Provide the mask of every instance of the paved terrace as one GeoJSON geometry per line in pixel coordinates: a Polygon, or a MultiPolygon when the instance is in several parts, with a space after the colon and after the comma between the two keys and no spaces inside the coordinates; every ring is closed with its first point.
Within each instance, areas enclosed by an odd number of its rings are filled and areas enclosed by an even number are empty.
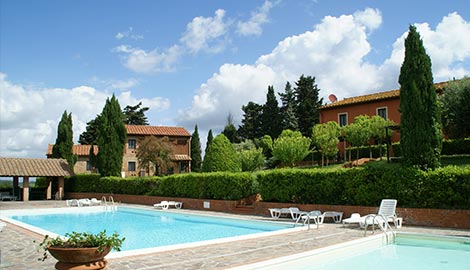
{"type": "MultiPolygon", "coordinates": [[[[338,224],[326,223],[318,229],[314,225],[310,231],[301,231],[274,236],[264,237],[221,244],[215,244],[204,246],[123,258],[108,259],[109,263],[107,269],[170,269],[174,270],[193,269],[224,269],[306,251],[339,243],[363,237],[363,231],[356,228],[345,228],[338,224]]],[[[38,261],[42,254],[36,250],[37,245],[33,241],[42,241],[42,236],[10,224],[8,224],[0,234],[0,242],[1,258],[0,269],[54,269],[55,259],[49,258],[43,262],[38,261]]],[[[65,201],[32,201],[30,202],[0,202],[0,210],[13,209],[38,208],[65,207],[65,201]]],[[[452,230],[431,228],[409,227],[405,225],[401,231],[438,234],[470,237],[470,230],[452,230]]],[[[205,215],[209,213],[221,216],[236,216],[223,213],[208,212],[204,211],[205,215]]],[[[244,218],[261,219],[267,218],[254,216],[243,216],[244,218]]],[[[181,209],[172,211],[189,211],[181,209]]]]}

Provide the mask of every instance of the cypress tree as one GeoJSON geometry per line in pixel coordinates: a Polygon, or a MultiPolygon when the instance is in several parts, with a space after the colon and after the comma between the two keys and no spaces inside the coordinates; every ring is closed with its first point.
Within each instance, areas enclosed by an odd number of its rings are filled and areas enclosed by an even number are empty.
{"type": "Polygon", "coordinates": [[[296,115],[298,122],[299,129],[303,136],[310,138],[313,126],[319,122],[319,107],[321,107],[323,103],[323,98],[319,99],[319,92],[320,90],[315,83],[315,77],[301,75],[301,76],[298,82],[296,82],[296,87],[294,90],[296,101],[296,115]]]}
{"type": "Polygon", "coordinates": [[[100,123],[97,142],[99,150],[97,157],[98,169],[102,176],[120,176],[121,174],[123,157],[123,151],[126,138],[126,131],[125,126],[122,120],[123,117],[119,103],[113,93],[111,100],[108,98],[101,114],[100,119],[100,123]]]}
{"type": "Polygon", "coordinates": [[[281,118],[282,130],[289,129],[294,131],[298,130],[298,120],[295,114],[295,95],[293,91],[289,82],[286,83],[286,84],[284,93],[279,93],[282,103],[282,107],[280,108],[281,118]]]}
{"type": "Polygon", "coordinates": [[[439,167],[442,142],[442,135],[439,109],[436,100],[436,92],[434,88],[430,57],[426,53],[424,46],[419,34],[414,26],[410,26],[408,35],[405,41],[405,56],[404,61],[401,67],[399,78],[400,90],[400,110],[401,114],[400,141],[404,164],[409,166],[416,165],[422,169],[439,167]]]}
{"type": "Polygon", "coordinates": [[[56,141],[53,147],[52,152],[52,158],[59,158],[66,159],[72,170],[77,160],[77,156],[73,154],[72,150],[73,146],[73,136],[72,121],[72,117],[71,113],[67,114],[65,110],[58,125],[57,136],[56,141]]]}
{"type": "Polygon", "coordinates": [[[266,98],[266,102],[263,107],[262,112],[261,122],[262,130],[263,135],[270,135],[273,139],[278,137],[282,133],[281,118],[280,112],[277,100],[275,96],[273,86],[268,86],[268,92],[266,98]]]}
{"type": "Polygon", "coordinates": [[[205,153],[207,153],[209,148],[210,148],[211,143],[213,139],[213,135],[212,130],[211,128],[208,133],[206,145],[205,149],[205,153]]]}
{"type": "Polygon", "coordinates": [[[200,172],[201,170],[202,158],[201,154],[202,150],[201,149],[201,145],[197,125],[195,125],[195,128],[193,133],[191,137],[191,170],[195,172],[200,172]]]}

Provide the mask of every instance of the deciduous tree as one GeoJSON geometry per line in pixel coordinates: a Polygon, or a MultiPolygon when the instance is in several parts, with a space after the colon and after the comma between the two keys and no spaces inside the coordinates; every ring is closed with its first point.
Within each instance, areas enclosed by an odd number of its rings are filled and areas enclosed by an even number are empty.
{"type": "Polygon", "coordinates": [[[303,160],[310,152],[309,146],[310,148],[311,139],[303,136],[299,131],[284,130],[278,138],[274,140],[273,145],[273,156],[281,162],[281,164],[289,166],[294,167],[296,162],[303,160]]]}
{"type": "Polygon", "coordinates": [[[150,168],[155,168],[155,175],[159,175],[166,174],[168,168],[172,163],[170,157],[171,153],[171,149],[168,137],[158,138],[154,136],[147,136],[140,142],[137,151],[136,155],[138,159],[140,168],[145,170],[148,175],[150,172],[150,168]]]}
{"type": "MultiPolygon", "coordinates": [[[[338,148],[339,138],[341,131],[341,129],[337,123],[333,121],[329,122],[315,125],[312,132],[312,142],[317,146],[320,151],[322,155],[322,167],[324,164],[324,157],[331,157],[335,156],[338,152],[338,148]]],[[[328,166],[328,160],[327,163],[328,166]]]]}

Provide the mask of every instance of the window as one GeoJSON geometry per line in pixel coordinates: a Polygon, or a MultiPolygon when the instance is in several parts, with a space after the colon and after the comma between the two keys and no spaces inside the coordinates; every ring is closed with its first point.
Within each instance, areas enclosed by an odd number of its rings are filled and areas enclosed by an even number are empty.
{"type": "Polygon", "coordinates": [[[387,119],[387,107],[380,107],[382,108],[377,108],[377,115],[385,119],[387,119]]]}
{"type": "Polygon", "coordinates": [[[136,162],[134,161],[129,161],[128,164],[128,170],[129,172],[133,172],[136,171],[136,162]]]}
{"type": "Polygon", "coordinates": [[[86,170],[88,171],[92,171],[93,170],[93,166],[91,165],[90,161],[86,161],[86,170]]]}
{"type": "Polygon", "coordinates": [[[128,139],[128,149],[136,149],[136,140],[134,139],[128,139]]]}
{"type": "Polygon", "coordinates": [[[340,113],[342,114],[338,114],[338,122],[340,127],[345,126],[348,124],[347,115],[348,117],[347,113],[340,113]]]}
{"type": "Polygon", "coordinates": [[[188,172],[187,171],[187,166],[188,166],[187,162],[181,162],[180,165],[180,173],[188,172]]]}

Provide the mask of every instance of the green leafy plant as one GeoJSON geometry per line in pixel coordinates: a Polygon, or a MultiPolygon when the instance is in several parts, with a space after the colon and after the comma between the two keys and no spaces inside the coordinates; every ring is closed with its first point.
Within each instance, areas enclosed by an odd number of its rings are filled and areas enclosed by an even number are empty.
{"type": "Polygon", "coordinates": [[[65,237],[59,236],[53,238],[48,235],[45,236],[41,243],[39,243],[38,250],[43,250],[43,257],[38,260],[44,261],[48,256],[48,247],[71,248],[82,248],[97,247],[98,252],[101,252],[106,246],[112,248],[117,251],[120,251],[122,244],[126,237],[120,238],[118,233],[116,232],[109,236],[106,234],[106,230],[104,230],[96,234],[85,232],[78,232],[66,233],[65,237]]]}

